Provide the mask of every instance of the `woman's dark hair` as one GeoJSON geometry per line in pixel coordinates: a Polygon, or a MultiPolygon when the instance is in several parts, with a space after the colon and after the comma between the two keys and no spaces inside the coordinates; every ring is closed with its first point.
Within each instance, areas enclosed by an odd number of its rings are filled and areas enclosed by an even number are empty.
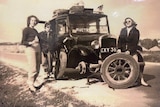
{"type": "Polygon", "coordinates": [[[28,15],[27,21],[27,25],[29,28],[30,21],[33,16],[36,20],[36,24],[40,23],[39,22],[39,19],[34,15],[30,15],[29,17],[28,15]]]}
{"type": "Polygon", "coordinates": [[[50,22],[46,22],[44,26],[45,29],[47,26],[51,26],[51,23],[50,22]]]}
{"type": "Polygon", "coordinates": [[[126,27],[126,20],[129,19],[132,21],[132,26],[137,26],[136,22],[132,19],[132,18],[129,17],[125,18],[123,25],[124,24],[126,27]]]}

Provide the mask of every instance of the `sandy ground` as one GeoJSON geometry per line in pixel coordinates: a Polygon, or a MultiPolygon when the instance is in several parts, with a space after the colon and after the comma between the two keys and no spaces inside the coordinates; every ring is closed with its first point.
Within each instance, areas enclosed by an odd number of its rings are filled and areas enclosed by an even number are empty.
{"type": "MultiPolygon", "coordinates": [[[[47,92],[51,90],[52,89],[58,90],[70,96],[71,96],[79,101],[83,101],[87,104],[90,104],[85,107],[87,107],[90,105],[92,105],[100,107],[143,107],[159,107],[160,103],[160,95],[158,89],[159,91],[160,87],[158,86],[156,86],[158,77],[157,79],[154,75],[145,75],[148,76],[150,78],[152,77],[156,78],[156,82],[152,83],[155,85],[151,88],[145,88],[141,86],[129,88],[127,89],[118,89],[114,90],[110,88],[108,88],[108,85],[102,82],[97,82],[91,85],[86,85],[87,80],[86,79],[74,80],[60,80],[51,82],[46,84],[42,87],[49,87],[48,89],[44,88],[40,89],[40,93],[42,89],[43,91],[41,92],[47,92]],[[150,95],[154,95],[150,98],[151,97],[147,94],[153,93],[152,92],[154,93],[150,95]]],[[[6,63],[16,66],[20,67],[18,68],[20,72],[26,73],[26,71],[25,70],[27,69],[25,60],[21,62],[17,61],[5,60],[6,63]],[[25,69],[24,70],[19,69],[21,68],[25,69]]],[[[151,63],[147,63],[147,66],[146,71],[150,73],[151,72],[147,71],[153,68],[150,66],[155,66],[155,70],[157,74],[158,72],[156,71],[160,70],[160,64],[151,63]]],[[[39,79],[37,82],[38,85],[41,79],[40,79],[43,74],[43,69],[40,74],[39,79]]],[[[149,81],[151,79],[148,79],[148,80],[149,81]]],[[[158,73],[157,77],[159,75],[158,73]]],[[[70,102],[73,103],[73,101],[70,102]]],[[[72,104],[68,103],[69,104],[71,105],[72,104]]]]}

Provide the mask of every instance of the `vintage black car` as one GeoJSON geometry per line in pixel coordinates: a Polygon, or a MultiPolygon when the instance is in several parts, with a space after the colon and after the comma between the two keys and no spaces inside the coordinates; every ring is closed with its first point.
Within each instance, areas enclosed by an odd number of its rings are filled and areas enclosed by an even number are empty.
{"type": "Polygon", "coordinates": [[[59,48],[56,53],[55,58],[56,60],[55,69],[53,69],[55,73],[55,78],[58,79],[64,78],[66,74],[70,72],[76,72],[82,75],[88,72],[96,73],[98,72],[102,78],[105,83],[106,81],[108,85],[114,88],[126,88],[133,85],[137,79],[139,75],[139,66],[137,62],[135,61],[133,57],[124,53],[117,53],[117,42],[115,37],[114,39],[110,33],[108,19],[107,15],[103,14],[103,13],[98,11],[96,12],[89,8],[84,8],[84,6],[74,6],[67,10],[63,9],[59,9],[54,11],[54,18],[50,21],[53,27],[53,30],[58,38],[59,48]]]}

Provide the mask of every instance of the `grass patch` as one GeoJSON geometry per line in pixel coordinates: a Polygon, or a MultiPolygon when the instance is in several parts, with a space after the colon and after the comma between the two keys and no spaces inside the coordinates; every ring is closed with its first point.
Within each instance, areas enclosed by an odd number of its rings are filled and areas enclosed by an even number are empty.
{"type": "Polygon", "coordinates": [[[143,51],[144,60],[147,62],[154,62],[159,63],[160,61],[160,51],[145,51],[144,53],[143,51]]]}
{"type": "MultiPolygon", "coordinates": [[[[7,66],[1,62],[0,63],[0,107],[73,107],[97,107],[86,102],[79,100],[74,97],[70,95],[55,89],[48,87],[47,90],[43,90],[43,89],[36,93],[36,95],[31,94],[28,89],[28,87],[26,83],[26,80],[27,78],[25,73],[19,71],[19,69],[17,69],[10,67],[7,66]],[[69,106],[70,105],[72,106],[69,106]]],[[[43,86],[46,87],[48,86],[43,86]]]]}

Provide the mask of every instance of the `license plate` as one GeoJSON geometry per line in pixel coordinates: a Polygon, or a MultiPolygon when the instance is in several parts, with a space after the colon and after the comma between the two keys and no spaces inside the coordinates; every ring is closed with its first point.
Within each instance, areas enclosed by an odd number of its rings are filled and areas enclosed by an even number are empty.
{"type": "Polygon", "coordinates": [[[108,53],[109,52],[113,53],[117,51],[117,48],[115,47],[112,47],[108,48],[101,48],[100,52],[103,53],[108,53]]]}

